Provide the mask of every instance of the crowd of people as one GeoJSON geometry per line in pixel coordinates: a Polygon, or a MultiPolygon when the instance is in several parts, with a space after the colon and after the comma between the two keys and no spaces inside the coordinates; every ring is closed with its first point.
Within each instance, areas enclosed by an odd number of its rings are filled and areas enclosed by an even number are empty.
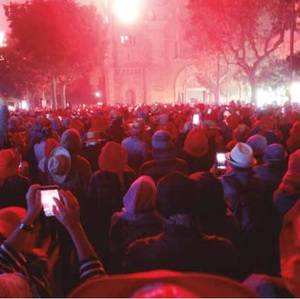
{"type": "MultiPolygon", "coordinates": [[[[300,108],[296,105],[287,104],[283,107],[271,106],[260,109],[253,105],[232,102],[228,105],[184,104],[167,105],[161,104],[130,106],[122,105],[85,107],[53,111],[45,110],[9,112],[3,102],[0,107],[0,297],[50,297],[65,297],[74,289],[92,281],[111,281],[104,296],[110,297],[111,292],[123,285],[114,281],[115,275],[123,275],[131,285],[136,273],[143,272],[151,287],[145,290],[140,284],[137,293],[119,292],[118,296],[161,297],[202,297],[205,292],[195,293],[193,287],[179,283],[186,280],[187,273],[198,273],[224,277],[262,297],[300,297],[300,200],[300,108]],[[40,189],[46,186],[57,186],[60,195],[54,201],[52,218],[44,215],[40,189]],[[181,274],[168,285],[156,270],[176,271],[181,274]],[[156,272],[159,284],[150,284],[156,272]],[[215,157],[225,157],[220,161],[215,157]]],[[[217,281],[213,288],[219,289],[223,283],[217,281]]],[[[190,279],[197,285],[197,278],[190,279]]]]}

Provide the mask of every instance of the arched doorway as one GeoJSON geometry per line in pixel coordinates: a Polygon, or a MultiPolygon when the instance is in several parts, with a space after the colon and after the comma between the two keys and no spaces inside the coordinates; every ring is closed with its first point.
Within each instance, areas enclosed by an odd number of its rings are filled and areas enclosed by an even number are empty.
{"type": "Polygon", "coordinates": [[[176,79],[175,86],[175,91],[176,101],[182,103],[190,103],[197,102],[210,103],[212,97],[211,93],[205,84],[205,82],[201,82],[199,78],[201,77],[199,75],[200,71],[196,65],[190,65],[181,70],[178,75],[176,79]]]}
{"type": "Polygon", "coordinates": [[[136,94],[134,90],[132,89],[128,89],[125,94],[126,102],[128,104],[132,106],[135,106],[136,102],[136,94]]]}

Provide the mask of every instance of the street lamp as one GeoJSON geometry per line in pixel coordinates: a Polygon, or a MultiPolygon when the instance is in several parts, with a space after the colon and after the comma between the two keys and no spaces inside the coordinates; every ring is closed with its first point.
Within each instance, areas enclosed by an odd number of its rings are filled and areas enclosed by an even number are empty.
{"type": "Polygon", "coordinates": [[[112,7],[112,11],[116,18],[123,23],[127,24],[131,24],[135,22],[136,22],[140,15],[141,5],[141,1],[143,0],[114,0],[113,3],[112,7]]]}

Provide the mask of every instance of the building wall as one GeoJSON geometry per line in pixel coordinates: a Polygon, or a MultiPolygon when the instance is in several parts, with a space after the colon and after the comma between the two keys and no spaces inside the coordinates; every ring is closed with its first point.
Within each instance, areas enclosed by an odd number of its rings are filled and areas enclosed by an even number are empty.
{"type": "Polygon", "coordinates": [[[185,59],[181,53],[180,44],[182,41],[180,20],[178,18],[178,12],[181,10],[179,4],[183,5],[183,1],[171,0],[151,0],[148,4],[143,13],[144,18],[134,25],[128,26],[121,24],[117,20],[112,17],[110,25],[110,33],[112,37],[110,41],[107,69],[107,93],[109,101],[113,103],[129,103],[133,102],[138,103],[171,102],[175,101],[179,96],[175,94],[177,77],[184,68],[189,66],[194,62],[189,59],[185,59]],[[128,40],[124,41],[127,35],[128,40]]]}

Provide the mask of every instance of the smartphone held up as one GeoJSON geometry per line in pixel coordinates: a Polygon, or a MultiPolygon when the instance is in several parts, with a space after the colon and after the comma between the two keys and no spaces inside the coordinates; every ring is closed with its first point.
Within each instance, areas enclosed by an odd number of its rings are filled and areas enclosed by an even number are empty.
{"type": "Polygon", "coordinates": [[[56,207],[56,204],[54,199],[56,199],[60,200],[59,189],[59,187],[57,186],[44,186],[40,188],[41,196],[41,201],[44,213],[46,217],[50,217],[54,216],[54,212],[53,211],[54,207],[56,207]]]}
{"type": "Polygon", "coordinates": [[[217,153],[216,156],[216,166],[218,170],[220,170],[225,171],[226,169],[226,157],[225,153],[217,153]]]}

